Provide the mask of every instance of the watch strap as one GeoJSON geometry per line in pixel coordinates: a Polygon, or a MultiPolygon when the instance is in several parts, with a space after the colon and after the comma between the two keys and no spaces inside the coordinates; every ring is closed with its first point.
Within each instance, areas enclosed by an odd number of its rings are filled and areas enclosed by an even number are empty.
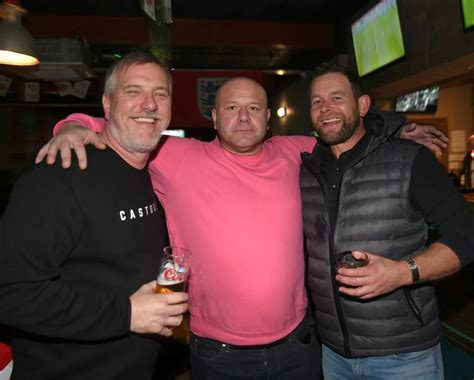
{"type": "Polygon", "coordinates": [[[417,264],[415,260],[411,257],[409,257],[404,260],[408,263],[411,272],[413,283],[413,284],[417,284],[420,280],[420,278],[417,264]]]}

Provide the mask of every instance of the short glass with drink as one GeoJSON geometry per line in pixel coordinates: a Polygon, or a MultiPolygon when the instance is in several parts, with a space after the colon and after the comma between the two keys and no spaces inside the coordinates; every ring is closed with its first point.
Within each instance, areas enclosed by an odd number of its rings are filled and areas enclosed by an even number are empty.
{"type": "Polygon", "coordinates": [[[356,268],[364,266],[368,264],[368,258],[366,254],[364,253],[364,257],[360,258],[357,258],[353,256],[353,252],[351,251],[343,251],[345,252],[338,253],[336,256],[336,267],[337,269],[344,268],[356,268]]]}

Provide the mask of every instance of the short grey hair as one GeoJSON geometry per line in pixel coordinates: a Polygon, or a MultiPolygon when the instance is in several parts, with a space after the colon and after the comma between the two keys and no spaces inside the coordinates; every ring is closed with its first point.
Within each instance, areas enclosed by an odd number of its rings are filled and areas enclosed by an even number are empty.
{"type": "Polygon", "coordinates": [[[171,95],[172,87],[172,78],[170,70],[162,64],[160,60],[148,52],[137,50],[129,53],[113,64],[106,73],[105,80],[104,93],[109,96],[111,96],[115,89],[117,75],[122,72],[124,72],[132,66],[137,65],[154,64],[162,69],[166,76],[170,93],[171,95]]]}

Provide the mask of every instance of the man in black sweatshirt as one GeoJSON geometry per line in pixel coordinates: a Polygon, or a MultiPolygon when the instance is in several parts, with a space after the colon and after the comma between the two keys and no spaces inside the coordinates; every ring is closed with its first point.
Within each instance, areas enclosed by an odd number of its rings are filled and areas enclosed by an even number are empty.
{"type": "Polygon", "coordinates": [[[171,76],[155,58],[145,53],[135,52],[123,58],[107,73],[103,103],[108,124],[100,138],[109,148],[102,152],[90,146],[87,153],[94,157],[87,170],[74,169],[66,171],[59,166],[37,165],[20,178],[13,191],[0,225],[0,323],[13,327],[13,379],[151,379],[160,345],[157,335],[169,336],[173,327],[179,325],[187,306],[187,293],[155,294],[154,286],[163,246],[167,243],[167,231],[163,209],[155,197],[146,167],[150,152],[156,147],[162,131],[169,125],[171,110],[171,76]]]}

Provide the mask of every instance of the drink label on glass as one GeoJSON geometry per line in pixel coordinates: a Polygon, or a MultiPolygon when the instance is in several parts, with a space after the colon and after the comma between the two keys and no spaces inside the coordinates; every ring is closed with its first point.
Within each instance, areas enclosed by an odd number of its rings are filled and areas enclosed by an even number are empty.
{"type": "Polygon", "coordinates": [[[158,292],[161,293],[180,292],[184,291],[186,276],[186,270],[178,265],[171,263],[167,263],[162,271],[159,275],[157,283],[158,283],[158,292]]]}

